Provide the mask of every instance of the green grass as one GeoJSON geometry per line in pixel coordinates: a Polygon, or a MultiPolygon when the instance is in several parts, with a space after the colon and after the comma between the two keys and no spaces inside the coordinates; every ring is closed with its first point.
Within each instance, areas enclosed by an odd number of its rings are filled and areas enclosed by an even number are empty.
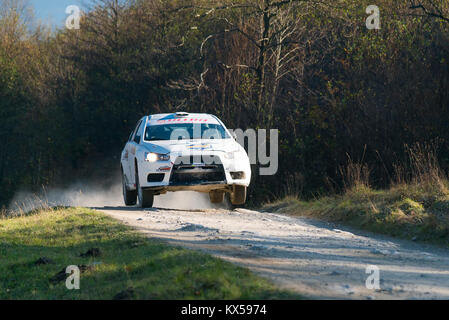
{"type": "Polygon", "coordinates": [[[69,208],[48,210],[28,216],[0,220],[0,299],[113,299],[118,293],[126,291],[132,292],[127,298],[139,299],[298,299],[297,295],[275,288],[270,282],[255,275],[248,270],[202,253],[171,246],[159,241],[147,239],[132,229],[100,213],[87,209],[69,208]],[[57,283],[51,283],[49,279],[69,265],[85,265],[93,267],[81,275],[80,290],[68,290],[65,285],[65,279],[57,283]],[[83,257],[79,255],[92,248],[98,248],[102,252],[99,257],[83,257]],[[54,263],[41,265],[34,264],[41,257],[50,258],[54,263]]]}
{"type": "Polygon", "coordinates": [[[342,195],[325,197],[312,201],[302,201],[293,197],[289,197],[277,202],[265,205],[262,210],[316,218],[327,221],[336,222],[361,229],[405,239],[435,244],[449,248],[449,195],[444,188],[431,188],[418,185],[400,185],[387,190],[374,190],[365,187],[355,188],[342,195]]]}

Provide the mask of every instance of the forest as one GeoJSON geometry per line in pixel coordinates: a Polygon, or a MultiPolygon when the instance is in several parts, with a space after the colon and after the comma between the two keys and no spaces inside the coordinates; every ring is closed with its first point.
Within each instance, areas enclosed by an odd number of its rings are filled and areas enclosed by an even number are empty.
{"type": "Polygon", "coordinates": [[[356,180],[362,180],[374,188],[387,188],[393,183],[412,180],[418,170],[416,157],[421,156],[444,175],[449,169],[449,1],[445,0],[174,0],[93,0],[83,14],[79,29],[51,28],[34,18],[32,7],[22,0],[0,0],[0,208],[7,208],[18,189],[39,190],[43,187],[56,186],[63,187],[77,180],[111,183],[119,176],[120,152],[136,123],[143,115],[178,111],[211,113],[221,118],[228,128],[279,129],[279,172],[273,176],[258,176],[256,167],[249,195],[250,203],[255,205],[290,195],[308,199],[321,195],[338,194],[356,180]],[[380,29],[366,28],[367,7],[374,4],[380,8],[380,29]]]}

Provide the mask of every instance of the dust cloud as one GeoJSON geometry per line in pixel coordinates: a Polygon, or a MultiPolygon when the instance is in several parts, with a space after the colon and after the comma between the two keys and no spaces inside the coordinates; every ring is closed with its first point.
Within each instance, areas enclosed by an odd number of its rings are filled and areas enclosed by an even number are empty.
{"type": "Polygon", "coordinates": [[[184,210],[207,209],[221,208],[225,207],[225,204],[221,205],[215,205],[210,202],[209,195],[204,193],[193,192],[185,191],[180,192],[170,192],[164,195],[154,197],[155,199],[154,206],[159,208],[184,210]]]}
{"type": "MultiPolygon", "coordinates": [[[[43,188],[39,193],[34,193],[27,191],[22,191],[18,192],[10,203],[9,210],[14,211],[28,212],[36,209],[60,206],[75,207],[90,207],[94,208],[111,207],[124,207],[121,183],[116,183],[109,186],[105,186],[99,187],[98,184],[80,183],[76,183],[66,188],[43,188]]],[[[168,209],[174,209],[185,210],[222,208],[226,205],[218,206],[210,203],[208,194],[193,192],[169,192],[169,193],[155,197],[154,207],[168,209]]]]}

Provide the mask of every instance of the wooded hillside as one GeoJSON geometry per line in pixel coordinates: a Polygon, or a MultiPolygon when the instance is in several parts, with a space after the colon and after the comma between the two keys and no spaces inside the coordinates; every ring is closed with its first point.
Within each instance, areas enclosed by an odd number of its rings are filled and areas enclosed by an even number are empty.
{"type": "Polygon", "coordinates": [[[229,128],[251,128],[280,129],[279,174],[269,177],[254,176],[249,199],[255,203],[293,193],[306,197],[343,190],[348,177],[348,168],[358,166],[358,172],[370,172],[370,183],[376,187],[388,186],[393,180],[410,178],[411,169],[409,149],[421,146],[435,152],[440,166],[447,171],[449,166],[449,1],[377,0],[375,4],[380,8],[381,30],[367,30],[365,9],[374,1],[356,0],[233,0],[138,0],[132,1],[104,0],[92,2],[89,12],[82,17],[80,30],[59,29],[53,33],[33,22],[31,11],[18,0],[0,0],[0,206],[6,206],[17,190],[52,185],[62,186],[70,181],[91,177],[93,172],[103,172],[113,164],[119,172],[119,154],[137,120],[145,114],[178,111],[216,113],[229,128]]]}

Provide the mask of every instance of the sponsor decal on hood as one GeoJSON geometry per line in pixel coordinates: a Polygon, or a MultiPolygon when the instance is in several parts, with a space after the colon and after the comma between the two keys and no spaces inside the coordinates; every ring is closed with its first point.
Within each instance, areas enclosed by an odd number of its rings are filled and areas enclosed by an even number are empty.
{"type": "Polygon", "coordinates": [[[188,141],[183,140],[177,141],[161,141],[145,142],[146,149],[150,152],[165,154],[170,153],[179,153],[204,152],[234,152],[239,150],[239,145],[235,140],[231,139],[225,139],[221,140],[211,140],[203,141],[199,140],[195,141],[190,140],[188,141]]]}

